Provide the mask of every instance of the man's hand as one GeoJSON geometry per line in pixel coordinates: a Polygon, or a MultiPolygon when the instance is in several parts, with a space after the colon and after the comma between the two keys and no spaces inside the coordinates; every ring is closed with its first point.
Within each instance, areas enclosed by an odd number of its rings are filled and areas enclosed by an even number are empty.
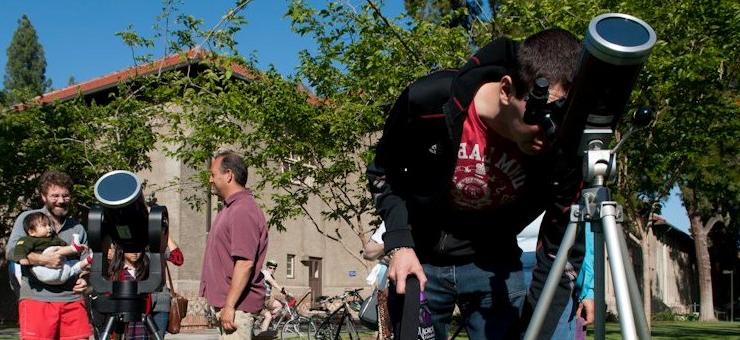
{"type": "Polygon", "coordinates": [[[422,267],[413,249],[409,248],[401,248],[394,252],[389,265],[389,272],[388,276],[391,281],[395,283],[396,287],[396,293],[401,294],[405,294],[406,286],[406,278],[410,275],[415,275],[419,280],[421,289],[423,292],[427,280],[422,267]]]}
{"type": "Polygon", "coordinates": [[[588,325],[593,323],[594,319],[595,311],[595,307],[593,299],[584,299],[579,305],[575,316],[579,316],[583,315],[584,325],[588,325]]]}
{"type": "Polygon", "coordinates": [[[89,287],[87,280],[87,276],[89,276],[90,271],[86,269],[83,269],[79,275],[74,287],[73,288],[73,292],[77,294],[82,294],[86,292],[86,291],[89,287]]]}
{"type": "Polygon", "coordinates": [[[57,254],[45,255],[37,253],[30,253],[26,256],[28,260],[31,265],[38,265],[50,268],[61,268],[66,259],[65,257],[57,254]]]}
{"type": "Polygon", "coordinates": [[[237,327],[234,321],[235,319],[235,311],[234,307],[226,306],[220,310],[220,322],[223,329],[226,333],[232,333],[236,331],[237,327]]]}
{"type": "Polygon", "coordinates": [[[84,293],[88,286],[87,280],[83,278],[79,277],[81,278],[78,278],[74,287],[73,288],[73,292],[77,294],[81,294],[84,293]]]}

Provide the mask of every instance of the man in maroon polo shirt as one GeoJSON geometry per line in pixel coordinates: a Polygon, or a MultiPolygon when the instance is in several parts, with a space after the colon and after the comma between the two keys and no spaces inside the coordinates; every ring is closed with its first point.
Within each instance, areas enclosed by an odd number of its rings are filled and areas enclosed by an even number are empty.
{"type": "Polygon", "coordinates": [[[223,201],[223,208],[216,216],[207,240],[203,264],[200,293],[216,311],[221,325],[221,339],[251,339],[254,317],[263,307],[265,296],[264,278],[256,268],[262,268],[265,259],[268,241],[268,232],[264,215],[256,203],[250,190],[245,187],[247,180],[247,169],[241,157],[231,151],[222,151],[213,158],[210,168],[210,182],[213,190],[223,201]]]}

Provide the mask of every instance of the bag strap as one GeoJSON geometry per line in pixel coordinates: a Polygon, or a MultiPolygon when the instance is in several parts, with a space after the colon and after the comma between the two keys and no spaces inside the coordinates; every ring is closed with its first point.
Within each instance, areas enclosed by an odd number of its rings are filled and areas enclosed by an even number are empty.
{"type": "Polygon", "coordinates": [[[167,261],[166,259],[165,261],[165,265],[167,277],[168,286],[169,286],[171,292],[174,293],[175,293],[174,286],[173,288],[173,283],[171,277],[171,275],[167,261]]]}
{"type": "Polygon", "coordinates": [[[403,305],[403,313],[401,318],[400,337],[399,339],[415,339],[418,335],[420,304],[420,284],[418,278],[415,276],[408,276],[406,279],[406,292],[403,305]]]}

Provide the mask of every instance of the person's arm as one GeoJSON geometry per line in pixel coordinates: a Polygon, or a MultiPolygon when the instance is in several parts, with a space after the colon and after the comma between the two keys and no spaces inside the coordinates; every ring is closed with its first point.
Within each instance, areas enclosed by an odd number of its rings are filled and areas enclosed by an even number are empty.
{"type": "Polygon", "coordinates": [[[366,172],[369,183],[369,189],[373,197],[377,212],[385,223],[386,231],[383,237],[386,253],[395,248],[404,247],[414,248],[414,244],[410,228],[408,224],[408,213],[405,199],[400,192],[399,178],[404,171],[404,138],[407,133],[408,107],[408,87],[399,97],[392,108],[386,121],[383,133],[375,148],[375,157],[368,166],[366,172]]]}
{"type": "Polygon", "coordinates": [[[407,123],[409,114],[408,101],[409,88],[407,87],[397,100],[392,108],[386,121],[383,133],[376,147],[375,157],[368,167],[366,172],[369,183],[369,189],[373,196],[377,211],[385,223],[386,231],[383,237],[384,243],[384,250],[386,254],[393,254],[389,264],[389,277],[396,285],[396,291],[400,294],[405,294],[405,282],[407,276],[414,275],[419,279],[422,291],[425,287],[426,276],[413,248],[414,244],[408,220],[408,212],[405,199],[400,193],[399,184],[399,178],[404,171],[403,162],[404,139],[407,133],[407,123]]]}
{"type": "Polygon", "coordinates": [[[66,259],[62,256],[57,254],[44,255],[39,253],[29,253],[26,258],[29,265],[38,266],[44,266],[50,268],[61,268],[66,259]]]}
{"type": "Polygon", "coordinates": [[[168,233],[168,249],[173,250],[178,248],[178,245],[172,239],[168,233]]]}
{"type": "Polygon", "coordinates": [[[179,247],[168,234],[168,246],[169,254],[166,260],[177,266],[181,266],[184,262],[184,255],[179,247]]]}
{"type": "Polygon", "coordinates": [[[265,281],[266,281],[277,291],[284,292],[284,287],[283,287],[280,285],[278,283],[274,278],[272,275],[265,275],[265,281]]]}
{"type": "MultiPolygon", "coordinates": [[[[89,286],[87,281],[90,271],[90,264],[88,263],[84,268],[82,272],[78,275],[73,290],[75,293],[82,294],[87,291],[89,286]]],[[[88,243],[87,234],[84,228],[80,223],[75,228],[75,233],[79,234],[79,241],[81,245],[85,246],[86,250],[79,253],[79,260],[81,260],[88,255],[89,250],[88,243]]]]}
{"type": "Polygon", "coordinates": [[[236,331],[237,327],[234,322],[235,318],[235,308],[238,300],[248,285],[254,263],[252,260],[247,260],[242,258],[236,260],[229,289],[224,306],[221,310],[220,318],[221,324],[225,331],[230,332],[236,331]]]}
{"type": "Polygon", "coordinates": [[[582,274],[583,276],[581,281],[581,290],[579,296],[579,300],[584,300],[588,299],[593,300],[594,296],[594,272],[593,268],[594,264],[594,236],[589,224],[586,224],[585,228],[585,254],[579,275],[579,279],[582,274]]]}
{"type": "Polygon", "coordinates": [[[594,246],[593,233],[588,223],[585,228],[585,257],[579,275],[579,279],[581,279],[581,290],[579,296],[580,302],[576,316],[581,316],[583,310],[584,322],[584,326],[593,323],[595,316],[594,293],[594,272],[593,268],[594,258],[594,246]]]}
{"type": "Polygon", "coordinates": [[[376,242],[371,239],[365,245],[363,249],[363,258],[366,260],[376,260],[384,254],[384,245],[376,242]]]}

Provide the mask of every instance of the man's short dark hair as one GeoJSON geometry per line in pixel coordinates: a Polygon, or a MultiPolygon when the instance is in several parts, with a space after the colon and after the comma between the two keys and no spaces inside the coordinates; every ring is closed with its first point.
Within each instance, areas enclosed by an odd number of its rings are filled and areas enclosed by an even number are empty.
{"type": "Polygon", "coordinates": [[[234,175],[236,182],[245,187],[248,177],[248,171],[246,166],[243,160],[239,155],[234,152],[230,150],[225,150],[217,153],[214,157],[214,159],[222,158],[220,168],[221,172],[225,172],[227,170],[231,170],[234,175]]]}
{"type": "Polygon", "coordinates": [[[46,194],[51,186],[54,185],[67,189],[71,192],[73,187],[73,183],[72,179],[68,174],[61,172],[53,170],[49,170],[42,174],[40,178],[39,190],[42,195],[46,194]]]}
{"type": "Polygon", "coordinates": [[[544,77],[552,84],[558,83],[567,91],[572,83],[578,64],[582,46],[576,36],[566,30],[558,28],[553,28],[536,33],[526,38],[519,48],[517,54],[517,69],[513,76],[515,94],[517,98],[523,98],[529,91],[537,78],[544,77]]]}
{"type": "Polygon", "coordinates": [[[47,224],[51,225],[51,220],[49,216],[42,212],[35,212],[28,214],[24,220],[23,226],[24,230],[28,235],[30,230],[35,230],[35,227],[41,222],[47,222],[47,224]]]}

